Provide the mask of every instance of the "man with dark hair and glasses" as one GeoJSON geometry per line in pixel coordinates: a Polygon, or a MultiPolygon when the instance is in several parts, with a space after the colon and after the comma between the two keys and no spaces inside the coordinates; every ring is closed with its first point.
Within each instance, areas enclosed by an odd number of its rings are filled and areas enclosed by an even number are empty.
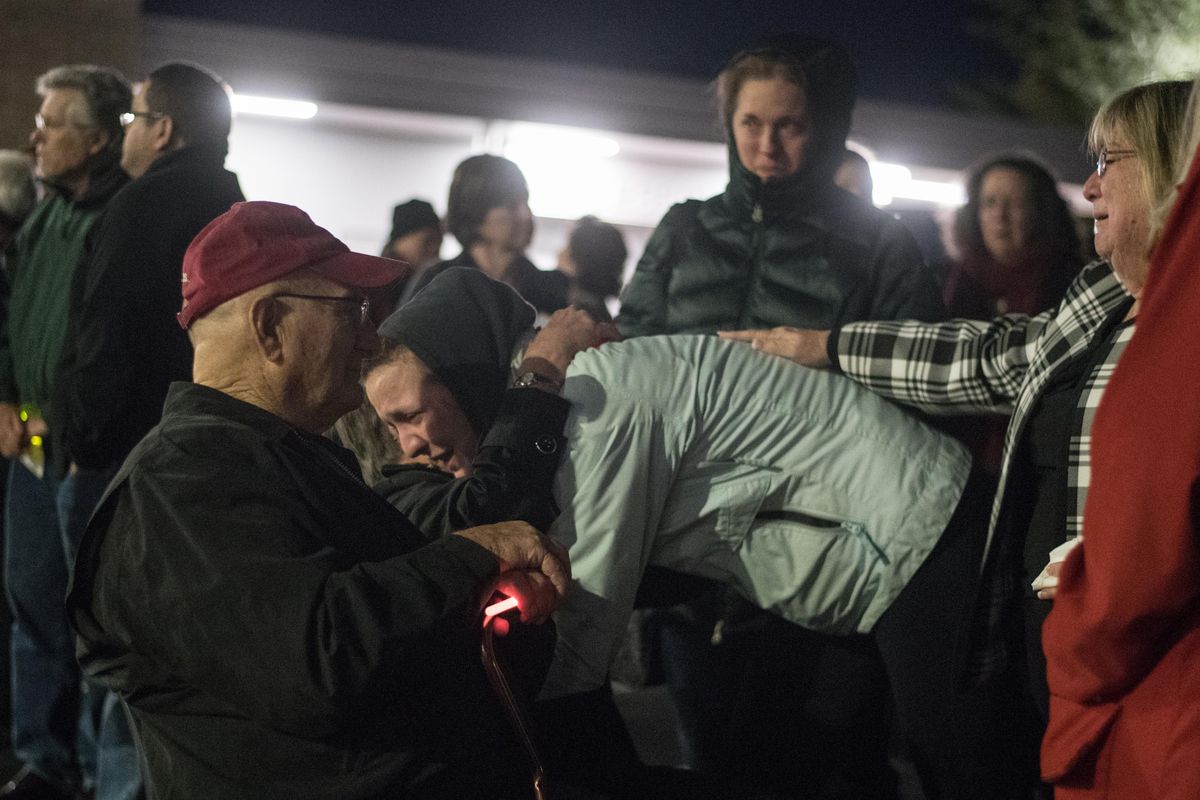
{"type": "MultiPolygon", "coordinates": [[[[92,710],[81,711],[80,674],[74,658],[74,646],[62,607],[74,546],[103,484],[96,485],[85,476],[63,476],[43,469],[44,440],[58,436],[57,422],[44,416],[54,391],[54,378],[71,312],[70,289],[87,236],[107,203],[128,178],[118,165],[123,137],[118,116],[129,109],[130,87],[121,75],[112,70],[87,64],[53,68],[38,79],[36,88],[41,100],[31,137],[37,175],[48,191],[8,246],[0,303],[7,310],[0,321],[0,454],[13,459],[7,481],[5,575],[12,618],[12,732],[14,753],[25,766],[0,791],[0,795],[12,798],[66,798],[92,778],[82,768],[95,760],[76,749],[81,720],[92,720],[92,710]]],[[[81,698],[90,704],[96,697],[90,692],[81,698]]]]}
{"type": "Polygon", "coordinates": [[[97,225],[74,287],[70,340],[59,370],[52,412],[63,434],[54,454],[52,469],[97,472],[110,477],[130,450],[157,421],[170,382],[191,377],[192,347],[174,319],[178,308],[180,267],[187,245],[204,226],[244,198],[236,176],[224,168],[231,115],[229,89],[217,76],[200,66],[176,62],[157,67],[135,90],[131,111],[121,116],[125,133],[121,164],[135,180],[115,197],[97,225]]]}

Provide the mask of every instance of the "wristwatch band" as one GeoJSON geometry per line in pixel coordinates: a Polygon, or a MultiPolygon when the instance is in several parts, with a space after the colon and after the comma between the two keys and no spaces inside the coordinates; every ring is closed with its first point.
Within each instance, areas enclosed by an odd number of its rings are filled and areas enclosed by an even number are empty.
{"type": "Polygon", "coordinates": [[[533,371],[526,371],[517,376],[513,383],[513,388],[532,388],[541,385],[552,387],[556,390],[561,390],[563,383],[533,371]]]}

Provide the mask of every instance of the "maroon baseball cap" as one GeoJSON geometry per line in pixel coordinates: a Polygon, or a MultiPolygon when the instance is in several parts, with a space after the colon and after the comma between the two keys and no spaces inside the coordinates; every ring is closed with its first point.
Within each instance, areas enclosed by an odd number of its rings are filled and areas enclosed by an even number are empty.
{"type": "Polygon", "coordinates": [[[237,203],[206,226],[189,245],[182,262],[182,307],[176,319],[186,329],[194,320],[234,297],[303,269],[352,288],[371,289],[386,285],[404,276],[409,268],[406,262],[351,252],[345,244],[314,222],[300,208],[275,202],[252,201],[237,203]]]}

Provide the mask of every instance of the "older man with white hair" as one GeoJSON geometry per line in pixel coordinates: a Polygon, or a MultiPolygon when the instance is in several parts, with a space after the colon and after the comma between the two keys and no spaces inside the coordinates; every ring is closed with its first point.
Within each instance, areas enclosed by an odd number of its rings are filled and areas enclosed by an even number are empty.
{"type": "MultiPolygon", "coordinates": [[[[97,761],[107,759],[90,744],[96,736],[91,709],[102,693],[80,694],[80,677],[62,605],[76,542],[107,478],[87,473],[52,475],[42,467],[57,431],[45,418],[73,309],[70,292],[87,238],[109,200],[129,180],[118,164],[123,140],[119,117],[130,108],[130,86],[117,71],[94,65],[70,65],[53,68],[38,78],[36,89],[41,101],[30,137],[37,177],[48,191],[7,245],[0,293],[0,427],[0,456],[12,457],[6,488],[4,565],[8,604],[12,617],[12,751],[24,766],[0,788],[0,796],[12,800],[67,800],[92,781],[97,761]]],[[[102,791],[100,800],[113,800],[102,791]]]]}
{"type": "Polygon", "coordinates": [[[139,739],[151,795],[259,798],[495,797],[510,789],[523,770],[499,708],[486,689],[478,656],[481,604],[495,587],[518,598],[523,619],[541,621],[556,607],[569,581],[565,552],[523,522],[482,526],[431,541],[363,484],[352,456],[320,435],[339,417],[361,403],[360,364],[379,347],[369,316],[368,292],[395,280],[404,264],[352,252],[298,209],[274,203],[237,203],[200,233],[184,257],[182,323],[195,346],[193,382],[172,384],[160,424],[135,448],[110,486],[81,544],[67,610],[79,635],[80,660],[88,674],[122,694],[139,739]]]}

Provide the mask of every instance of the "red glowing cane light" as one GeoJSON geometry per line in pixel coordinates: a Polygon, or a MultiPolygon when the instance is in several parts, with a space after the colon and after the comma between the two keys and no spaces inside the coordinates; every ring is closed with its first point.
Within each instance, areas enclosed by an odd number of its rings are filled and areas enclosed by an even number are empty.
{"type": "Polygon", "coordinates": [[[506,597],[506,598],[490,605],[486,607],[484,611],[485,617],[493,617],[505,612],[518,606],[518,602],[516,597],[506,597]]]}

